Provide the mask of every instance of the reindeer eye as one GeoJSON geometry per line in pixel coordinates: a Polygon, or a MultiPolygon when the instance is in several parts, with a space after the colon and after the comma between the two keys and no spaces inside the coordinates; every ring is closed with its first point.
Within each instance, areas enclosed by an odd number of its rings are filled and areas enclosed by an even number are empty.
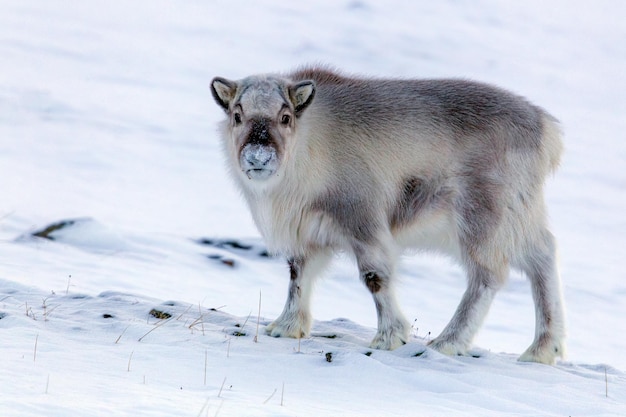
{"type": "Polygon", "coordinates": [[[287,114],[284,114],[281,119],[281,124],[285,126],[287,126],[290,124],[291,120],[291,116],[287,114]]]}
{"type": "Polygon", "coordinates": [[[235,113],[233,116],[234,121],[236,125],[237,125],[241,124],[242,120],[241,118],[241,114],[239,113],[235,113]]]}

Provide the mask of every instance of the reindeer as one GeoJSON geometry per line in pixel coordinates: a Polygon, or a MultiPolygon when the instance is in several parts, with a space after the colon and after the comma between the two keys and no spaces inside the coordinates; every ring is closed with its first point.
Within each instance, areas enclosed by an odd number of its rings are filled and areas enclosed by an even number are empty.
{"type": "Polygon", "coordinates": [[[563,149],[559,124],[550,114],[519,96],[488,84],[456,79],[427,80],[362,78],[344,75],[324,67],[306,67],[287,74],[251,76],[235,82],[218,76],[211,83],[213,98],[227,114],[220,131],[230,170],[270,251],[287,257],[290,274],[288,296],[283,312],[265,331],[275,337],[308,337],[312,325],[310,302],[314,281],[335,253],[343,250],[355,256],[361,279],[373,296],[379,324],[371,348],[394,349],[408,341],[410,328],[395,299],[394,284],[399,255],[406,249],[426,249],[448,254],[462,265],[467,274],[467,288],[454,315],[441,333],[428,346],[447,355],[466,355],[494,297],[506,280],[511,266],[523,272],[530,280],[535,307],[536,327],[534,341],[518,360],[551,364],[564,355],[565,322],[555,240],[547,226],[543,187],[547,175],[557,167],[563,149]]]}

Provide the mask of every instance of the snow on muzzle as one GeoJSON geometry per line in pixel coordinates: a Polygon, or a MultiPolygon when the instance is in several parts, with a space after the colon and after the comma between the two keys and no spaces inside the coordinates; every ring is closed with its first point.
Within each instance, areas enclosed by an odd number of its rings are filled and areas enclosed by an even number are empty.
{"type": "Polygon", "coordinates": [[[274,174],[278,168],[278,160],[276,151],[274,147],[261,144],[248,144],[243,149],[240,155],[240,164],[242,171],[246,174],[249,179],[260,180],[265,180],[274,174]]]}

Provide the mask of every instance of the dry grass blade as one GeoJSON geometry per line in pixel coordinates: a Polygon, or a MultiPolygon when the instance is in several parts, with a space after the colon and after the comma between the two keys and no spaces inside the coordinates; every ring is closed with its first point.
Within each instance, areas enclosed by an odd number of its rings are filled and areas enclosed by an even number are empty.
{"type": "Polygon", "coordinates": [[[227,378],[225,377],[222,383],[219,391],[217,397],[220,398],[221,396],[222,391],[225,384],[227,378]]]}
{"type": "Polygon", "coordinates": [[[210,399],[208,396],[205,402],[200,410],[198,414],[198,417],[201,417],[202,414],[205,409],[207,410],[207,415],[208,413],[208,407],[210,399]]]}
{"type": "Polygon", "coordinates": [[[34,348],[33,359],[34,363],[36,361],[37,353],[38,339],[38,335],[37,333],[35,340],[34,348]]]}
{"type": "Polygon", "coordinates": [[[260,290],[259,292],[259,299],[258,314],[257,319],[256,334],[254,338],[254,343],[258,342],[259,326],[260,321],[261,305],[261,297],[262,295],[260,290]]]}
{"type": "Polygon", "coordinates": [[[283,381],[281,395],[281,400],[280,405],[283,406],[284,404],[284,391],[285,385],[283,381]]]}
{"type": "Polygon", "coordinates": [[[130,326],[129,324],[118,337],[115,342],[115,344],[119,344],[118,343],[127,330],[130,326]]]}
{"type": "Polygon", "coordinates": [[[209,350],[205,349],[204,362],[204,384],[206,387],[207,379],[207,369],[208,355],[208,351],[209,350]]]}
{"type": "Polygon", "coordinates": [[[277,389],[274,389],[274,390],[270,395],[263,403],[263,404],[267,404],[276,393],[277,391],[277,389]]]}
{"type": "Polygon", "coordinates": [[[131,353],[128,360],[127,368],[127,372],[130,372],[131,367],[131,363],[134,352],[135,351],[131,351],[131,353]]]}
{"type": "Polygon", "coordinates": [[[165,319],[159,322],[150,330],[138,339],[139,343],[140,342],[149,334],[158,328],[162,326],[168,322],[172,320],[171,316],[169,319],[165,319]]]}

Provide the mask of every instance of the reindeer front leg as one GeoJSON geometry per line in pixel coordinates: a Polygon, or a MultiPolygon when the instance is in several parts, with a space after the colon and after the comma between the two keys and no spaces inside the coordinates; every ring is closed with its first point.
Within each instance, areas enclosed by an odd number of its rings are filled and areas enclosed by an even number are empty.
{"type": "Polygon", "coordinates": [[[378,330],[369,347],[377,349],[392,350],[406,343],[409,337],[410,325],[403,315],[397,302],[394,289],[395,279],[395,267],[396,259],[391,245],[385,245],[379,241],[374,243],[357,243],[354,248],[361,279],[372,294],[376,306],[378,321],[378,330]]]}
{"type": "Polygon", "coordinates": [[[283,311],[277,319],[266,327],[266,333],[274,337],[287,337],[300,338],[309,336],[311,328],[312,320],[310,309],[310,302],[315,279],[330,260],[330,254],[322,251],[320,251],[304,256],[300,256],[289,258],[288,262],[290,273],[290,279],[288,295],[283,311]]]}

